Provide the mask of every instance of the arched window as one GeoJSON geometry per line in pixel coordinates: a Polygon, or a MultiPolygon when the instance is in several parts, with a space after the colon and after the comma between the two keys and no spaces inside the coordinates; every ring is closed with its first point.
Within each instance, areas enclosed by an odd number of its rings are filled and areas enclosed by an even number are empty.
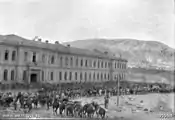
{"type": "Polygon", "coordinates": [[[88,61],[86,60],[85,65],[87,68],[88,65],[88,61]]]}
{"type": "Polygon", "coordinates": [[[6,68],[4,71],[4,80],[7,81],[8,77],[8,70],[6,68]]]}
{"type": "Polygon", "coordinates": [[[51,56],[51,64],[54,64],[55,61],[54,56],[51,56]]]}
{"type": "Polygon", "coordinates": [[[25,69],[23,72],[23,80],[25,81],[27,78],[27,71],[25,69]]]}
{"type": "Polygon", "coordinates": [[[64,77],[65,80],[67,80],[67,72],[65,72],[64,77]]]}
{"type": "Polygon", "coordinates": [[[14,74],[14,70],[12,70],[11,73],[11,80],[14,80],[14,76],[15,78],[14,74]]]}
{"type": "Polygon", "coordinates": [[[91,73],[89,73],[89,80],[91,80],[91,73]]]}
{"type": "Polygon", "coordinates": [[[53,80],[54,78],[54,73],[52,71],[51,74],[50,79],[53,80]]]}
{"type": "Polygon", "coordinates": [[[7,81],[8,77],[8,70],[5,69],[4,72],[4,80],[7,81]]]}
{"type": "Polygon", "coordinates": [[[13,51],[12,54],[12,61],[15,61],[16,57],[16,51],[13,51]]]}
{"type": "Polygon", "coordinates": [[[59,72],[59,79],[62,80],[62,72],[59,72]]]}
{"type": "Polygon", "coordinates": [[[94,61],[94,67],[96,67],[96,61],[94,61]]]}
{"type": "Polygon", "coordinates": [[[87,80],[87,76],[86,71],[84,76],[85,78],[85,82],[87,80]]]}
{"type": "Polygon", "coordinates": [[[67,67],[68,63],[68,58],[66,56],[65,60],[65,64],[67,67]]]}
{"type": "Polygon", "coordinates": [[[4,59],[7,60],[8,60],[9,55],[9,51],[7,50],[6,50],[4,55],[4,59]]]}
{"type": "Polygon", "coordinates": [[[45,57],[46,57],[44,53],[42,56],[42,60],[43,64],[45,61],[45,57]]]}
{"type": "Polygon", "coordinates": [[[69,75],[69,79],[71,82],[72,76],[72,72],[70,72],[69,75]]]}
{"type": "Polygon", "coordinates": [[[60,66],[62,66],[63,62],[63,58],[61,56],[60,58],[60,66]]]}
{"type": "Polygon", "coordinates": [[[94,72],[93,78],[95,81],[95,74],[94,72]]]}
{"type": "Polygon", "coordinates": [[[70,61],[70,66],[73,66],[73,58],[71,56],[70,61]]]}
{"type": "Polygon", "coordinates": [[[83,65],[83,59],[81,59],[81,68],[83,65]]]}
{"type": "Polygon", "coordinates": [[[75,72],[75,80],[77,80],[77,72],[75,72]]]}
{"type": "Polygon", "coordinates": [[[44,71],[42,71],[42,81],[44,81],[44,71]]]}

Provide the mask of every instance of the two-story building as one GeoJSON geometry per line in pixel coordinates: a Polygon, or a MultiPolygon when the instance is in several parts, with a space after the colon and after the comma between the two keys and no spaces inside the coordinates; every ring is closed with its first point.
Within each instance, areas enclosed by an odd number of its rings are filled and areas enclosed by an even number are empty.
{"type": "Polygon", "coordinates": [[[107,52],[103,53],[82,49],[72,47],[69,45],[65,46],[58,43],[60,42],[55,42],[55,44],[49,43],[48,41],[42,42],[41,39],[37,40],[28,40],[24,38],[14,35],[5,35],[0,37],[0,83],[11,83],[15,82],[26,83],[35,83],[39,82],[46,83],[55,83],[53,84],[76,82],[76,83],[93,82],[98,82],[113,81],[118,79],[122,80],[126,79],[127,64],[127,60],[115,57],[108,54],[107,52]]]}

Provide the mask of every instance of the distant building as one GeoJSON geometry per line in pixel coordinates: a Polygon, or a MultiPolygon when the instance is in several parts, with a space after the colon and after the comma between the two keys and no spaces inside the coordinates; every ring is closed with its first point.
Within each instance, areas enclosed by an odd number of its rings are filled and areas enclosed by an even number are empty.
{"type": "Polygon", "coordinates": [[[127,60],[121,58],[117,58],[113,56],[110,56],[107,52],[103,53],[98,53],[94,51],[87,50],[76,48],[74,48],[69,45],[65,46],[58,43],[60,42],[55,42],[55,44],[51,44],[48,40],[43,43],[41,39],[37,40],[28,40],[15,35],[7,35],[5,36],[0,36],[0,82],[3,83],[14,83],[12,82],[29,83],[27,84],[40,82],[47,83],[58,83],[83,82],[81,83],[88,82],[96,82],[113,81],[119,79],[123,80],[126,79],[127,64],[127,60]]]}

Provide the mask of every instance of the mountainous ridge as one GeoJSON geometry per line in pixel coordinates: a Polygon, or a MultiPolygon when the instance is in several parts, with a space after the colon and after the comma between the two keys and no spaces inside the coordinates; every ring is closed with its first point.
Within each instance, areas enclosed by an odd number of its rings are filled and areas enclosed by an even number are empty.
{"type": "Polygon", "coordinates": [[[108,52],[116,55],[117,56],[121,56],[129,61],[129,64],[147,64],[147,65],[165,64],[172,67],[174,64],[175,49],[174,49],[163,43],[156,41],[145,41],[134,39],[88,39],[84,40],[80,40],[69,42],[62,43],[65,45],[65,44],[69,44],[73,47],[75,47],[92,50],[96,49],[101,51],[103,52],[108,51],[108,52]]]}

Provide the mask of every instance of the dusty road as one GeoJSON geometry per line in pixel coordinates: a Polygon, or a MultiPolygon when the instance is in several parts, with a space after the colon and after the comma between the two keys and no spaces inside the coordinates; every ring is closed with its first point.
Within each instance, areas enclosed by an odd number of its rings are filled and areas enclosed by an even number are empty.
{"type": "MultiPolygon", "coordinates": [[[[172,116],[172,112],[174,112],[174,94],[148,94],[150,95],[146,95],[130,96],[120,97],[120,105],[118,108],[116,104],[117,100],[117,97],[115,96],[110,98],[109,103],[109,107],[107,110],[107,115],[108,119],[111,118],[126,120],[158,120],[162,119],[167,120],[175,120],[170,116],[172,116]],[[161,105],[163,107],[162,110],[158,108],[160,108],[161,105]],[[153,112],[147,112],[151,110],[155,111],[153,112]],[[143,103],[140,103],[141,100],[143,100],[143,103]]],[[[39,107],[41,108],[33,109],[32,112],[28,114],[23,114],[25,113],[21,110],[14,111],[13,108],[5,109],[3,109],[1,107],[0,112],[1,118],[42,118],[59,118],[63,117],[66,118],[64,116],[54,115],[52,111],[52,109],[48,110],[46,110],[46,107],[39,107]]],[[[93,101],[95,101],[99,103],[103,108],[104,104],[104,100],[103,97],[90,97],[92,98],[87,98],[75,99],[81,101],[82,101],[83,104],[93,101]]]]}

